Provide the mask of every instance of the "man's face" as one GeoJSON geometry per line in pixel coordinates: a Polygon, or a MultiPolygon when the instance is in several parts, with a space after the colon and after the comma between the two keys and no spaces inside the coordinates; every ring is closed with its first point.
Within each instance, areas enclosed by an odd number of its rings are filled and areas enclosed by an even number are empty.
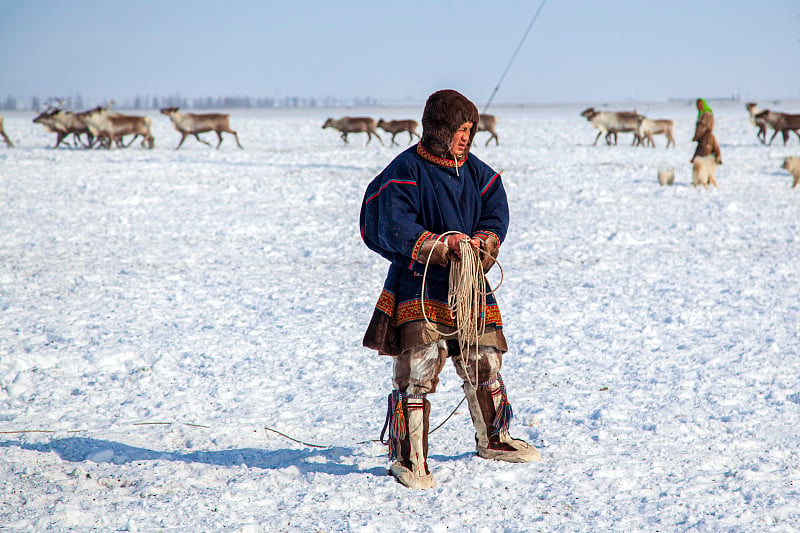
{"type": "Polygon", "coordinates": [[[470,136],[470,133],[473,126],[473,122],[466,122],[461,125],[454,135],[450,147],[451,153],[456,156],[462,156],[466,154],[470,136]]]}

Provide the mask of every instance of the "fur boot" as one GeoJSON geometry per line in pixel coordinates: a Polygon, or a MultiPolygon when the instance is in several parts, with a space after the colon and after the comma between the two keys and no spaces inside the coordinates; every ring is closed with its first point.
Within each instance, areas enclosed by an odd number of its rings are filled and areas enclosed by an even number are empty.
{"type": "MultiPolygon", "coordinates": [[[[435,484],[427,464],[430,403],[423,394],[418,395],[408,394],[395,390],[389,397],[389,410],[384,431],[389,427],[389,439],[384,442],[390,446],[389,457],[394,461],[389,469],[389,473],[395,477],[399,482],[407,487],[417,489],[425,489],[432,488],[435,484]]],[[[383,432],[380,438],[383,442],[383,432]]]]}
{"type": "Polygon", "coordinates": [[[498,373],[495,378],[479,384],[476,388],[466,381],[463,385],[471,416],[476,432],[476,440],[477,452],[480,457],[511,462],[528,462],[541,460],[541,455],[537,449],[523,440],[511,437],[508,430],[512,415],[511,407],[507,399],[505,389],[501,378],[498,373]]]}

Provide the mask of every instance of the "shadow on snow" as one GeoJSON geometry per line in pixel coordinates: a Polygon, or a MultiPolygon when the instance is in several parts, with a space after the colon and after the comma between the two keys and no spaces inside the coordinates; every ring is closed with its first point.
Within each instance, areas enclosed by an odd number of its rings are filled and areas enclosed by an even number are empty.
{"type": "Polygon", "coordinates": [[[227,467],[244,465],[251,468],[278,469],[294,466],[303,474],[315,472],[333,475],[370,474],[377,476],[386,476],[386,468],[380,467],[363,470],[356,465],[342,463],[342,458],[354,456],[354,449],[343,447],[334,447],[322,449],[277,450],[273,451],[250,448],[214,451],[176,452],[165,452],[132,446],[116,442],[80,437],[69,437],[48,442],[32,444],[15,441],[0,442],[0,449],[16,446],[22,449],[45,453],[54,452],[63,460],[71,462],[79,462],[88,461],[98,463],[127,464],[148,461],[168,461],[204,464],[227,467]]]}

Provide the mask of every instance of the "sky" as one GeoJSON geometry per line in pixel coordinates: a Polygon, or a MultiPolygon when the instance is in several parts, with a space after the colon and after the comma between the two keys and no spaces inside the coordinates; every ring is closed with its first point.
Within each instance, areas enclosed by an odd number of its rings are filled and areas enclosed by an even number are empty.
{"type": "Polygon", "coordinates": [[[522,39],[542,1],[358,1],[354,0],[289,2],[184,0],[123,2],[30,0],[0,0],[0,99],[81,95],[84,101],[172,95],[190,98],[233,96],[332,99],[371,98],[384,102],[417,104],[435,90],[446,87],[461,90],[481,107],[493,97],[495,103],[549,103],[643,101],[698,97],[756,100],[800,97],[800,4],[795,0],[767,0],[760,2],[731,0],[648,2],[621,0],[547,0],[526,39],[522,39]]]}

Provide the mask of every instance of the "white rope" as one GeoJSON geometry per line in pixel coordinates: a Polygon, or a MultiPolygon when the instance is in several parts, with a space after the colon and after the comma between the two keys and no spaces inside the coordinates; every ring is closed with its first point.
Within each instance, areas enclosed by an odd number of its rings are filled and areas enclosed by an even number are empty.
{"type": "Polygon", "coordinates": [[[459,345],[462,350],[471,345],[477,345],[478,339],[485,332],[486,284],[485,275],[479,257],[474,248],[466,238],[459,241],[461,260],[451,262],[448,292],[448,305],[456,321],[458,334],[459,345]]]}
{"type": "Polygon", "coordinates": [[[486,251],[473,246],[467,237],[458,242],[462,259],[451,261],[448,290],[448,307],[456,326],[452,333],[442,332],[427,316],[425,305],[427,274],[433,249],[439,242],[447,246],[445,236],[460,232],[450,231],[441,235],[442,240],[436,240],[427,257],[423,277],[421,291],[421,301],[422,313],[427,325],[431,327],[442,337],[450,337],[457,336],[458,340],[461,360],[464,369],[467,370],[467,351],[471,345],[476,347],[475,383],[467,376],[468,383],[474,386],[478,381],[478,363],[480,356],[477,349],[479,339],[485,333],[486,321],[486,299],[488,294],[493,294],[502,282],[502,268],[493,257],[501,272],[501,281],[494,290],[486,291],[488,285],[478,252],[488,255],[486,251]]]}

